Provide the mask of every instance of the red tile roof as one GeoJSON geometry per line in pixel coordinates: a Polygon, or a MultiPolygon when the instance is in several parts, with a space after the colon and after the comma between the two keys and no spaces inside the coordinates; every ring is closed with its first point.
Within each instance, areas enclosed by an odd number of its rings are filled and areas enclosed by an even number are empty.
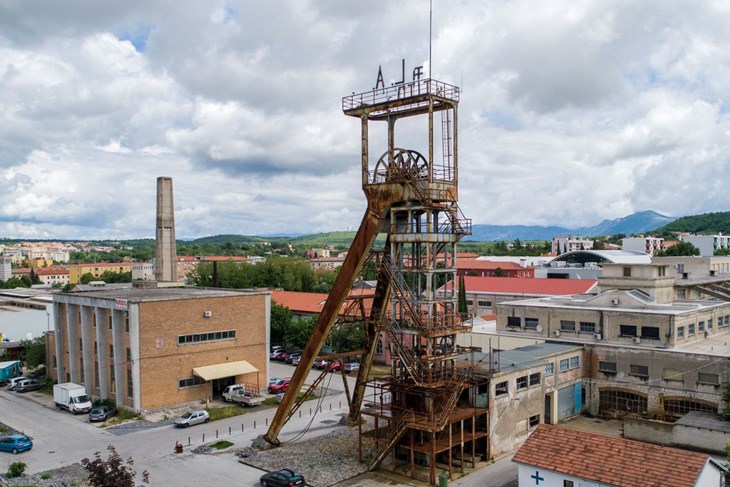
{"type": "Polygon", "coordinates": [[[272,300],[281,306],[285,306],[295,313],[307,313],[316,314],[320,313],[329,294],[323,293],[313,293],[285,291],[272,291],[271,296],[272,300]]]}
{"type": "Polygon", "coordinates": [[[498,268],[504,270],[534,269],[534,267],[524,267],[517,263],[511,262],[500,262],[484,260],[469,260],[461,261],[457,260],[457,269],[467,269],[494,270],[498,268]]]}
{"type": "Polygon", "coordinates": [[[583,432],[553,425],[541,424],[529,437],[512,459],[516,462],[618,487],[681,487],[694,486],[709,457],[703,454],[657,445],[599,434],[583,432]]]}
{"type": "MultiPolygon", "coordinates": [[[[537,296],[567,295],[584,294],[588,292],[595,286],[597,281],[593,280],[567,279],[533,278],[491,277],[483,277],[465,276],[464,281],[467,292],[495,293],[500,294],[521,294],[537,296]]],[[[446,290],[451,289],[452,281],[446,284],[446,290]]]]}
{"type": "Polygon", "coordinates": [[[71,273],[67,268],[57,267],[46,267],[37,269],[36,274],[40,276],[41,275],[67,275],[71,273]]]}
{"type": "Polygon", "coordinates": [[[126,261],[124,262],[109,262],[87,263],[73,264],[69,267],[83,268],[84,267],[132,267],[132,261],[126,261]]]}

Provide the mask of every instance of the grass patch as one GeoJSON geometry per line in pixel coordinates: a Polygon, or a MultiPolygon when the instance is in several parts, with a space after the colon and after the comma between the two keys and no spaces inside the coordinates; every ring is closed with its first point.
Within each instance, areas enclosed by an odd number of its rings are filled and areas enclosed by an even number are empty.
{"type": "Polygon", "coordinates": [[[54,380],[50,378],[46,378],[45,382],[43,382],[40,389],[38,391],[47,395],[53,395],[53,392],[54,380]]]}
{"type": "Polygon", "coordinates": [[[368,378],[371,379],[378,378],[387,375],[391,374],[391,368],[387,366],[377,365],[373,364],[370,369],[368,378]]]}
{"type": "Polygon", "coordinates": [[[233,443],[229,441],[224,440],[220,440],[208,446],[215,449],[220,450],[233,446],[233,443]]]}
{"type": "Polygon", "coordinates": [[[103,424],[108,425],[113,425],[120,424],[125,422],[134,420],[141,419],[141,416],[137,413],[124,409],[119,409],[117,415],[110,418],[103,424]]]}
{"type": "Polygon", "coordinates": [[[45,472],[41,474],[40,478],[43,480],[48,480],[52,478],[52,474],[49,472],[45,472]]]}
{"type": "Polygon", "coordinates": [[[207,410],[210,416],[210,421],[215,421],[237,416],[245,414],[245,410],[241,407],[235,406],[226,406],[219,408],[208,408],[207,410]]]}

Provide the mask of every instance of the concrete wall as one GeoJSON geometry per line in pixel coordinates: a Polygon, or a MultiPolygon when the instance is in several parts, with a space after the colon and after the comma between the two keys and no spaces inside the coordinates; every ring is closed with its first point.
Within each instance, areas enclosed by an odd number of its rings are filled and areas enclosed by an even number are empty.
{"type": "Polygon", "coordinates": [[[626,418],[624,422],[624,438],[675,447],[725,454],[725,447],[730,441],[730,433],[703,428],[642,419],[626,418]]]}

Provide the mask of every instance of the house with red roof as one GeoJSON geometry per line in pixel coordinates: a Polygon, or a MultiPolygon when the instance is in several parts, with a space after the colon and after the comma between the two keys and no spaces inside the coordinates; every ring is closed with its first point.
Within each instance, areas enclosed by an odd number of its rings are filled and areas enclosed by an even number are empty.
{"type": "Polygon", "coordinates": [[[588,432],[579,431],[555,425],[541,424],[532,433],[512,459],[518,466],[519,487],[601,487],[606,486],[623,487],[721,487],[726,469],[706,454],[588,432]]]}
{"type": "Polygon", "coordinates": [[[485,260],[457,260],[457,276],[491,277],[534,278],[535,268],[531,266],[524,266],[514,262],[500,262],[485,260]]]}
{"type": "MultiPolygon", "coordinates": [[[[568,279],[527,278],[509,277],[481,277],[467,276],[463,278],[466,291],[467,304],[471,316],[479,316],[496,313],[497,305],[502,302],[533,298],[556,296],[568,296],[591,293],[595,288],[596,280],[568,279]]],[[[447,292],[451,291],[453,282],[449,282],[438,291],[447,292]]],[[[456,280],[456,289],[458,290],[460,280],[456,280]]]]}

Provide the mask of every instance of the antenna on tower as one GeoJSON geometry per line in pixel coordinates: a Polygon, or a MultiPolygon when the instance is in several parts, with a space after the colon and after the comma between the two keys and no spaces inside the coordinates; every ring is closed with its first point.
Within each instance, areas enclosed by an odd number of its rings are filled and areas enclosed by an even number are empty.
{"type": "Polygon", "coordinates": [[[433,4],[433,0],[430,0],[429,5],[429,73],[428,78],[431,79],[432,77],[432,28],[433,10],[432,6],[433,4]]]}

